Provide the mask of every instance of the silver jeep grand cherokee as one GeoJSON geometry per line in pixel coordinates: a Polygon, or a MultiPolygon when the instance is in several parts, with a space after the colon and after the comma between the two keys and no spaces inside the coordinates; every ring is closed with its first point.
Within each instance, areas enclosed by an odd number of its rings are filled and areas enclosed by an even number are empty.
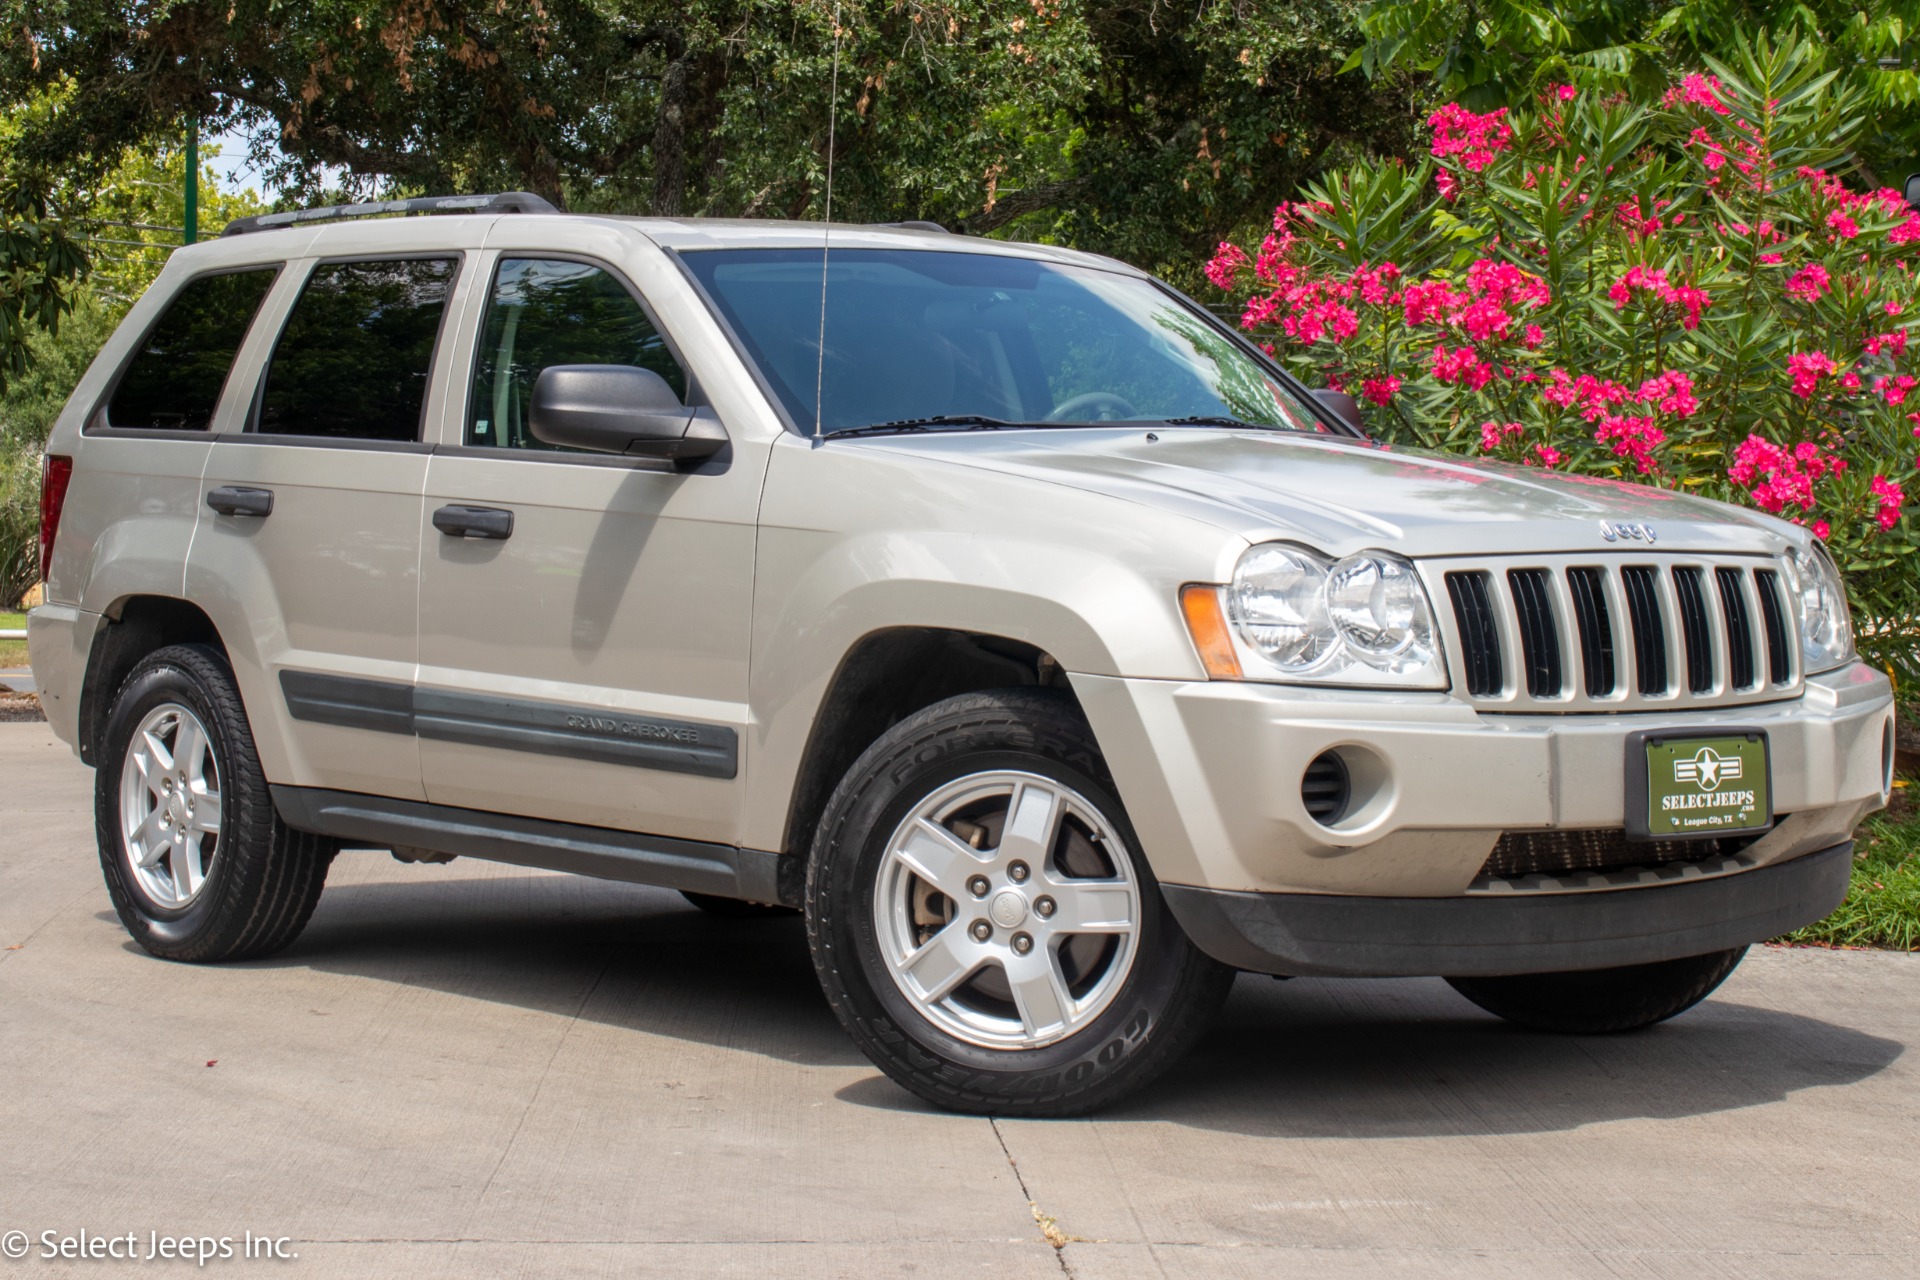
{"type": "Polygon", "coordinates": [[[339,848],[387,848],[406,861],[468,856],[669,887],[721,916],[802,909],[817,974],[845,1029],[890,1077],[943,1107],[1010,1114],[1084,1113],[1146,1083],[1200,1035],[1238,969],[1289,976],[1443,975],[1475,1004],[1534,1028],[1593,1033],[1651,1025],[1703,999],[1756,941],[1821,917],[1844,893],[1852,828],[1889,795],[1893,724],[1888,680],[1855,660],[1842,587],[1821,549],[1790,523],[1669,492],[1382,448],[1207,312],[1125,265],[1064,250],[893,228],[554,215],[532,196],[419,201],[257,218],[175,256],[80,383],[49,444],[43,539],[50,600],[30,618],[31,657],[53,729],[96,769],[99,853],[111,898],[131,935],[156,956],[195,962],[263,956],[298,936],[339,848]],[[461,217],[348,217],[459,208],[461,217]]]}

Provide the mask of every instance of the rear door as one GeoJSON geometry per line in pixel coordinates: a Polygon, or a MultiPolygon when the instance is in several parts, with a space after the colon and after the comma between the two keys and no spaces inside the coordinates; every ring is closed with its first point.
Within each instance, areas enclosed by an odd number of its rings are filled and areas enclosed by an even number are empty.
{"type": "Polygon", "coordinates": [[[441,333],[462,267],[461,252],[441,250],[396,255],[331,257],[296,265],[305,275],[260,370],[245,430],[216,438],[203,482],[203,515],[189,560],[188,590],[227,636],[268,776],[275,782],[415,798],[423,794],[407,706],[417,661],[418,545],[430,443],[422,440],[441,333]]]}
{"type": "Polygon", "coordinates": [[[437,803],[716,842],[733,841],[739,819],[755,521],[766,450],[735,433],[728,451],[695,469],[553,448],[532,438],[525,411],[534,379],[551,364],[631,364],[659,372],[688,403],[705,403],[698,382],[636,285],[613,261],[607,231],[551,229],[502,221],[495,230],[544,246],[491,254],[462,339],[471,345],[464,413],[444,426],[448,440],[430,461],[421,560],[421,669],[414,709],[427,797],[437,803]],[[476,508],[488,529],[461,531],[447,514],[476,508]]]}

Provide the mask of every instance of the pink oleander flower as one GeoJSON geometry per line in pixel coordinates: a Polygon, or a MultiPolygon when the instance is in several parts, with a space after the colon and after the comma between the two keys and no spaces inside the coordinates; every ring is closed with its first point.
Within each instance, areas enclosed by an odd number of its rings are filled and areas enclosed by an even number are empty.
{"type": "Polygon", "coordinates": [[[1837,211],[1829,214],[1825,221],[1825,225],[1836,233],[1838,239],[1850,239],[1859,236],[1859,227],[1856,221],[1847,214],[1837,211]]]}
{"type": "Polygon", "coordinates": [[[1550,469],[1558,466],[1563,459],[1562,452],[1553,447],[1545,444],[1536,444],[1533,449],[1534,457],[1527,459],[1530,466],[1537,460],[1538,464],[1550,469]]]}
{"type": "Polygon", "coordinates": [[[1441,384],[1456,384],[1475,391],[1483,389],[1495,374],[1492,366],[1480,360],[1471,347],[1463,345],[1451,352],[1444,344],[1436,344],[1431,355],[1432,375],[1441,384]]]}
{"type": "Polygon", "coordinates": [[[1256,295],[1247,301],[1240,323],[1242,328],[1250,331],[1271,325],[1279,310],[1280,302],[1276,295],[1256,295]]]}
{"type": "Polygon", "coordinates": [[[1282,331],[1300,343],[1311,343],[1328,336],[1335,342],[1343,342],[1355,335],[1359,327],[1356,313],[1339,302],[1330,299],[1303,307],[1281,322],[1282,331]]]}
{"type": "Polygon", "coordinates": [[[1206,276],[1216,287],[1226,290],[1234,287],[1239,270],[1248,263],[1248,256],[1242,249],[1230,242],[1223,241],[1219,245],[1213,257],[1204,268],[1206,276]]]}
{"type": "Polygon", "coordinates": [[[1817,539],[1824,541],[1828,539],[1830,534],[1830,527],[1829,522],[1823,519],[1818,519],[1813,522],[1811,529],[1817,539]]]}
{"type": "Polygon", "coordinates": [[[1514,318],[1502,307],[1490,298],[1482,298],[1470,304],[1460,315],[1460,324],[1470,338],[1479,343],[1505,338],[1514,318]]]}
{"type": "Polygon", "coordinates": [[[1901,518],[1904,494],[1899,484],[1881,475],[1875,475],[1870,484],[1870,491],[1879,498],[1879,507],[1875,518],[1882,531],[1890,531],[1901,518]]]}
{"type": "Polygon", "coordinates": [[[1525,328],[1523,340],[1523,345],[1529,350],[1536,350],[1546,341],[1543,329],[1538,324],[1528,324],[1525,328]]]}
{"type": "Polygon", "coordinates": [[[1690,374],[1676,370],[1659,375],[1644,382],[1634,396],[1637,401],[1656,405],[1661,412],[1681,417],[1688,417],[1698,410],[1699,404],[1694,394],[1690,374]]]}
{"type": "Polygon", "coordinates": [[[1372,305],[1391,305],[1395,298],[1391,285],[1400,277],[1400,270],[1397,265],[1389,262],[1376,268],[1363,265],[1354,270],[1351,282],[1365,303],[1372,305]]]}
{"type": "Polygon", "coordinates": [[[1544,280],[1509,263],[1482,258],[1469,265],[1466,277],[1468,290],[1484,298],[1501,304],[1537,309],[1551,302],[1551,292],[1544,280]]]}
{"type": "Polygon", "coordinates": [[[1365,399],[1377,406],[1386,406],[1400,389],[1401,381],[1398,377],[1389,375],[1384,377],[1364,380],[1362,384],[1362,393],[1365,399]]]}
{"type": "Polygon", "coordinates": [[[1609,445],[1616,456],[1630,459],[1639,473],[1646,474],[1655,471],[1657,464],[1653,456],[1654,449],[1666,440],[1666,435],[1651,418],[1608,415],[1601,419],[1594,433],[1595,442],[1609,445]]]}
{"type": "Polygon", "coordinates": [[[1783,255],[1779,253],[1765,253],[1758,255],[1757,261],[1761,264],[1766,265],[1774,265],[1783,261],[1783,255]]]}
{"type": "Polygon", "coordinates": [[[1865,354],[1897,356],[1905,354],[1908,338],[1906,330],[1896,330],[1891,332],[1870,337],[1865,340],[1863,347],[1865,354]]]}
{"type": "Polygon", "coordinates": [[[1482,451],[1493,452],[1508,437],[1522,434],[1525,430],[1524,424],[1517,422],[1510,422],[1503,424],[1490,421],[1481,424],[1480,432],[1482,451]]]}
{"type": "Polygon", "coordinates": [[[1809,263],[1789,277],[1785,285],[1785,291],[1788,296],[1807,303],[1816,302],[1830,287],[1830,277],[1825,267],[1817,263],[1809,263]]]}
{"type": "Polygon", "coordinates": [[[1854,392],[1860,390],[1863,382],[1857,372],[1850,370],[1840,376],[1840,384],[1845,391],[1854,392]]]}
{"type": "Polygon", "coordinates": [[[1436,188],[1440,196],[1450,202],[1457,198],[1458,190],[1458,184],[1451,174],[1445,169],[1440,169],[1435,174],[1436,188]]]}
{"type": "Polygon", "coordinates": [[[1573,101],[1577,94],[1577,88],[1571,84],[1562,84],[1552,87],[1549,92],[1552,96],[1563,102],[1573,101]]]}
{"type": "Polygon", "coordinates": [[[1732,114],[1721,99],[1722,87],[1717,77],[1689,74],[1683,78],[1680,84],[1670,89],[1663,99],[1663,105],[1669,107],[1685,104],[1706,106],[1717,115],[1732,114]]]}
{"type": "Polygon", "coordinates": [[[1444,322],[1450,314],[1465,306],[1467,295],[1457,292],[1445,281],[1428,281],[1408,285],[1402,293],[1402,305],[1406,322],[1410,325],[1444,322]]]}
{"type": "Polygon", "coordinates": [[[1793,393],[1804,399],[1810,397],[1821,376],[1837,373],[1837,365],[1824,351],[1790,354],[1786,363],[1792,379],[1793,393]]]}
{"type": "Polygon", "coordinates": [[[1442,107],[1429,117],[1428,124],[1434,131],[1431,153],[1442,160],[1458,155],[1464,168],[1471,172],[1478,172],[1490,164],[1497,153],[1507,147],[1512,135],[1512,128],[1505,122],[1506,108],[1499,108],[1484,115],[1477,115],[1455,102],[1442,107]]]}

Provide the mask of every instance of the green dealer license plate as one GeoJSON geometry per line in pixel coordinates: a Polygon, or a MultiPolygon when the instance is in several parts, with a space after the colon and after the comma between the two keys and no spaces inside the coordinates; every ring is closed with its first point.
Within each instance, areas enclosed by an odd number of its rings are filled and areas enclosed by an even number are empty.
{"type": "Polygon", "coordinates": [[[1694,836],[1738,834],[1766,830],[1773,820],[1768,742],[1765,734],[1757,731],[1708,736],[1644,735],[1645,808],[1636,814],[1630,806],[1630,816],[1644,822],[1633,833],[1655,839],[1694,836]]]}

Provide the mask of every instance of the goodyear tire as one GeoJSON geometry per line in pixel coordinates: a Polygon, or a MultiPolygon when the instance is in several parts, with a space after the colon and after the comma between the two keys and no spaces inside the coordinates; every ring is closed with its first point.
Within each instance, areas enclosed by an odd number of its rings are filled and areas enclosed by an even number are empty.
{"type": "Polygon", "coordinates": [[[1067,698],[1047,690],[1009,690],[959,696],[915,714],[882,736],[850,769],[829,802],[810,857],[804,900],[809,946],[829,1002],[855,1043],[894,1081],[939,1106],[957,1111],[1018,1116],[1066,1116],[1090,1112],[1142,1087],[1176,1061],[1211,1022],[1234,974],[1194,949],[1167,911],[1085,721],[1067,698]]]}

